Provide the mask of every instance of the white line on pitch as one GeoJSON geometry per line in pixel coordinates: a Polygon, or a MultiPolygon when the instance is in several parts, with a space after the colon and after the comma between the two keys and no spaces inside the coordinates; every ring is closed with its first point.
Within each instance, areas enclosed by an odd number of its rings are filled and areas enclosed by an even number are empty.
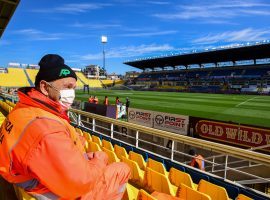
{"type": "Polygon", "coordinates": [[[254,97],[252,98],[251,98],[247,100],[236,105],[235,107],[239,107],[239,106],[244,104],[258,97],[254,97]]]}

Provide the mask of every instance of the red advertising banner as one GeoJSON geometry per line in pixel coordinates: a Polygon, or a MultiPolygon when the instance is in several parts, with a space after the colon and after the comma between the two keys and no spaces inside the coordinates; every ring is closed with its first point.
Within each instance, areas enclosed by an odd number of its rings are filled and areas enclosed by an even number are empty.
{"type": "Polygon", "coordinates": [[[196,133],[197,133],[202,137],[220,141],[227,143],[235,144],[249,147],[253,147],[265,145],[270,144],[270,130],[261,128],[251,127],[243,125],[232,124],[220,122],[204,120],[200,120],[196,123],[195,127],[196,133]]]}

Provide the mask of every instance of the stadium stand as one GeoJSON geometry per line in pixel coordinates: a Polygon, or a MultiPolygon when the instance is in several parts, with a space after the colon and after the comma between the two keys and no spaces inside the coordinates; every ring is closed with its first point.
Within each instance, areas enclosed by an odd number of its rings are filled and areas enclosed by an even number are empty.
{"type": "Polygon", "coordinates": [[[8,73],[1,73],[0,76],[0,86],[9,87],[17,87],[30,86],[30,83],[28,81],[23,69],[21,68],[8,68],[8,73]]]}
{"type": "Polygon", "coordinates": [[[268,58],[267,51],[269,51],[270,46],[269,42],[264,44],[259,44],[243,47],[238,47],[230,49],[221,49],[214,51],[209,51],[171,56],[138,60],[134,61],[125,62],[125,64],[144,70],[134,81],[137,84],[129,86],[136,90],[179,91],[193,92],[228,93],[232,93],[265,94],[269,94],[269,89],[268,85],[270,76],[269,61],[265,61],[257,62],[257,60],[268,58]],[[242,60],[248,60],[248,64],[241,64],[242,60]],[[195,67],[191,68],[190,66],[196,64],[200,67],[195,67]],[[222,67],[222,63],[226,63],[228,64],[222,67]],[[209,63],[211,67],[204,67],[209,63]],[[178,65],[183,67],[183,69],[179,69],[178,65]],[[167,67],[173,68],[168,71],[167,67]],[[138,86],[145,86],[143,87],[135,87],[138,86]]]}
{"type": "Polygon", "coordinates": [[[26,71],[29,77],[33,83],[35,82],[35,78],[38,72],[38,70],[36,69],[26,69],[26,71]]]}
{"type": "Polygon", "coordinates": [[[87,79],[83,73],[81,72],[76,72],[76,74],[81,83],[79,83],[81,87],[84,85],[89,85],[89,87],[94,88],[102,88],[102,85],[100,81],[99,80],[91,79],[87,79]]]}

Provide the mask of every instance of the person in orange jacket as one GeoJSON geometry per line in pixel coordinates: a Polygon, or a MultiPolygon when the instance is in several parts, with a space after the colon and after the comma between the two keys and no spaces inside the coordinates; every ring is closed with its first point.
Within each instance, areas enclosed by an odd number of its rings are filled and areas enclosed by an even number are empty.
{"type": "Polygon", "coordinates": [[[203,157],[203,156],[197,154],[196,150],[195,149],[191,149],[189,152],[189,155],[193,156],[193,157],[191,161],[190,166],[197,168],[201,170],[205,171],[205,161],[203,157]]]}
{"type": "Polygon", "coordinates": [[[93,102],[93,103],[98,104],[99,101],[97,97],[95,96],[94,95],[93,102]]]}
{"type": "Polygon", "coordinates": [[[43,57],[39,63],[40,69],[36,77],[35,84],[35,88],[20,88],[18,92],[19,100],[15,107],[9,114],[0,129],[0,175],[9,182],[14,184],[33,196],[38,199],[70,199],[93,200],[121,199],[125,190],[125,187],[130,175],[130,168],[125,164],[120,162],[108,165],[108,157],[104,152],[86,153],[74,128],[70,125],[67,110],[71,105],[75,97],[75,90],[77,77],[74,71],[68,66],[64,64],[64,59],[58,55],[48,54],[43,57]]]}
{"type": "Polygon", "coordinates": [[[106,95],[103,103],[105,105],[109,105],[108,97],[106,95]]]}
{"type": "Polygon", "coordinates": [[[90,96],[88,100],[89,103],[93,103],[94,101],[94,100],[93,96],[90,96]]]}

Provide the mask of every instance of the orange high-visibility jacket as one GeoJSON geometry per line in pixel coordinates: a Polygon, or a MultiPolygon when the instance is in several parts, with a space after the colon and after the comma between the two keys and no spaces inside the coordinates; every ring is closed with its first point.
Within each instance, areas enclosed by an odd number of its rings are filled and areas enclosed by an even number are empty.
{"type": "Polygon", "coordinates": [[[197,157],[192,158],[192,160],[190,164],[191,166],[199,169],[205,171],[205,163],[204,158],[200,155],[195,156],[197,157]]]}
{"type": "Polygon", "coordinates": [[[51,198],[58,199],[62,198],[67,199],[74,199],[82,196],[99,186],[101,193],[104,186],[100,180],[104,179],[103,174],[106,164],[100,160],[94,158],[90,160],[88,160],[78,137],[73,127],[69,125],[67,117],[60,104],[49,99],[39,92],[32,88],[26,88],[24,92],[20,90],[18,94],[20,101],[7,117],[0,130],[0,175],[5,178],[8,182],[13,183],[23,188],[29,193],[37,197],[41,195],[51,198]],[[99,181],[98,186],[95,184],[99,181]]]}

